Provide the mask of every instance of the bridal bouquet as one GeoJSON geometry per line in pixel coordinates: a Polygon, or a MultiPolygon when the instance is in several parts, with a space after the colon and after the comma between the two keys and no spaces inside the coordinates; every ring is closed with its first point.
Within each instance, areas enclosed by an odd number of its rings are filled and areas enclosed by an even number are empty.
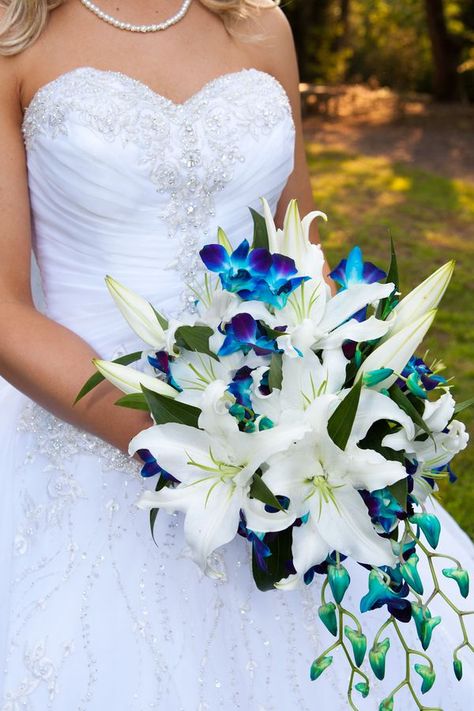
{"type": "Polygon", "coordinates": [[[312,212],[301,221],[296,201],[290,203],[282,230],[276,229],[268,204],[263,200],[264,216],[253,211],[253,243],[245,240],[234,249],[221,229],[216,243],[204,246],[199,255],[208,271],[196,293],[195,312],[184,321],[168,320],[141,297],[107,276],[107,285],[125,319],[149,348],[111,362],[95,360],[98,371],[82,389],[80,398],[105,377],[126,394],[116,404],[149,411],[154,424],[131,440],[129,452],[143,459],[142,476],[155,479],[157,486],[143,494],[138,506],[149,510],[152,533],[158,510],[184,512],[184,531],[190,555],[208,576],[218,577],[213,552],[240,534],[251,546],[253,579],[260,590],[289,589],[322,578],[319,617],[336,641],[312,663],[311,678],[316,680],[332,662],[338,649],[349,666],[348,700],[355,709],[353,694],[369,695],[369,677],[361,668],[369,645],[358,617],[344,607],[344,596],[351,582],[345,559],[350,558],[367,568],[367,592],[360,601],[360,612],[386,607],[388,616],[372,641],[367,659],[376,678],[383,679],[391,641],[384,633],[390,627],[406,652],[406,673],[379,707],[392,710],[396,693],[406,686],[421,710],[413,673],[420,677],[422,695],[436,682],[433,664],[426,651],[441,617],[432,616],[429,605],[440,596],[459,619],[459,644],[453,651],[454,675],[462,677],[461,651],[473,648],[466,633],[465,614],[452,601],[448,586],[457,586],[463,598],[468,595],[469,575],[450,554],[437,552],[441,524],[425,505],[441,478],[454,478],[449,461],[467,445],[468,434],[454,415],[471,403],[456,404],[438,363],[429,363],[414,354],[431,325],[454,268],[450,261],[401,300],[394,247],[388,275],[364,259],[356,246],[330,275],[340,288],[333,296],[323,276],[324,260],[320,247],[309,242],[310,223],[324,212],[312,212]],[[404,625],[414,623],[422,649],[411,649],[404,639],[404,625]],[[429,579],[422,579],[418,565],[422,556],[428,560],[429,579]],[[145,356],[146,368],[138,369],[129,365],[145,356]],[[438,558],[446,561],[441,574],[435,564],[438,558]]]}

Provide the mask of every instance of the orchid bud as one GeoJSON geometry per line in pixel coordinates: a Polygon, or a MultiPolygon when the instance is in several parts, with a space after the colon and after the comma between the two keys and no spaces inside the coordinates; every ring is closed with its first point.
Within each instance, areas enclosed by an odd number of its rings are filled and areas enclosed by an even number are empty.
{"type": "Polygon", "coordinates": [[[410,523],[417,525],[422,531],[431,547],[435,549],[438,546],[441,529],[440,522],[434,514],[422,513],[417,513],[409,518],[410,523]]]}
{"type": "Polygon", "coordinates": [[[312,681],[318,679],[328,666],[329,667],[333,660],[333,656],[324,656],[316,659],[313,663],[310,670],[310,677],[312,681]]]}
{"type": "Polygon", "coordinates": [[[355,662],[357,666],[361,665],[364,659],[367,648],[367,639],[365,635],[357,630],[352,629],[346,625],[344,629],[344,633],[351,643],[355,662]]]}
{"type": "Polygon", "coordinates": [[[333,565],[328,565],[328,578],[330,587],[336,603],[340,604],[350,583],[350,577],[348,572],[345,567],[341,565],[337,566],[333,565]]]}
{"type": "Polygon", "coordinates": [[[463,674],[463,668],[462,661],[454,657],[453,662],[453,667],[456,678],[459,682],[462,678],[463,674]]]}
{"type": "Polygon", "coordinates": [[[463,598],[467,598],[469,591],[469,576],[468,572],[462,568],[456,568],[448,568],[442,569],[442,574],[446,577],[455,580],[458,585],[461,594],[463,598]]]}
{"type": "Polygon", "coordinates": [[[416,553],[412,553],[408,559],[400,567],[402,574],[406,581],[414,591],[420,595],[423,595],[424,590],[420,576],[417,569],[417,565],[419,561],[419,557],[416,553]]]}
{"type": "Polygon", "coordinates": [[[436,679],[436,675],[433,668],[429,666],[422,664],[417,663],[414,666],[416,672],[421,676],[422,680],[421,693],[424,694],[428,692],[432,687],[436,679]]]}
{"type": "Polygon", "coordinates": [[[369,659],[370,665],[375,675],[379,680],[383,680],[385,676],[386,658],[387,653],[390,647],[390,639],[387,637],[380,643],[375,644],[369,652],[369,659]]]}
{"type": "Polygon", "coordinates": [[[329,603],[321,605],[318,609],[318,615],[321,620],[330,633],[334,636],[337,636],[337,626],[336,611],[336,607],[333,602],[329,602],[329,603]]]}

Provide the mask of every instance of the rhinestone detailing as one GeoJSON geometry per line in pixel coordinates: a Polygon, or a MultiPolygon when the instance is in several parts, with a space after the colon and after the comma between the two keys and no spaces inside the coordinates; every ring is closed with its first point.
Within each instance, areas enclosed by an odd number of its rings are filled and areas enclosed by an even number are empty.
{"type": "MultiPolygon", "coordinates": [[[[133,459],[99,438],[72,425],[56,417],[32,401],[25,408],[17,426],[18,431],[34,434],[36,455],[45,455],[53,468],[60,472],[66,472],[67,464],[75,456],[81,454],[91,454],[99,457],[105,471],[118,471],[129,474],[135,472],[139,479],[140,463],[133,459]]],[[[78,488],[70,483],[67,486],[61,478],[48,486],[52,497],[59,496],[67,498],[76,498],[79,494],[78,488]]]]}
{"type": "Polygon", "coordinates": [[[264,136],[270,137],[276,126],[286,121],[289,129],[281,135],[293,146],[294,128],[289,100],[281,84],[270,74],[254,69],[246,69],[221,76],[211,81],[184,103],[178,104],[156,93],[145,84],[119,72],[99,70],[91,67],[80,67],[60,76],[39,90],[26,110],[23,123],[23,132],[27,150],[33,150],[40,138],[49,137],[56,139],[67,136],[69,123],[84,126],[98,134],[107,142],[119,144],[124,150],[130,143],[139,148],[139,170],[145,170],[161,197],[157,200],[159,215],[170,238],[176,241],[175,259],[169,266],[177,271],[183,284],[181,311],[188,310],[194,302],[193,288],[203,273],[203,266],[198,254],[200,246],[211,237],[209,228],[216,211],[215,199],[231,182],[240,165],[244,164],[248,155],[260,151],[259,146],[264,136]]]}
{"type": "Polygon", "coordinates": [[[83,5],[102,20],[119,29],[128,31],[145,33],[161,31],[166,29],[179,22],[187,13],[191,4],[192,0],[185,0],[177,13],[167,20],[157,24],[144,24],[138,25],[121,21],[104,12],[90,0],[80,0],[83,5]]]}

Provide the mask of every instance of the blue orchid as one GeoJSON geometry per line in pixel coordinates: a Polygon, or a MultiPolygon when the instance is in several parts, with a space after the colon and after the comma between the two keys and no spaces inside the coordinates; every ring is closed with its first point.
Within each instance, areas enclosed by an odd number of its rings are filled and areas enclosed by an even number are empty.
{"type": "MultiPolygon", "coordinates": [[[[386,273],[370,262],[364,262],[361,249],[357,246],[350,251],[347,259],[343,259],[329,275],[335,282],[339,284],[342,290],[348,289],[352,286],[363,284],[372,284],[381,280],[386,277],[386,273]]],[[[367,319],[367,308],[365,307],[353,314],[353,318],[361,322],[367,319]]]]}
{"type": "Polygon", "coordinates": [[[271,551],[264,541],[264,534],[255,532],[248,528],[246,524],[246,519],[242,510],[240,513],[240,519],[238,533],[245,538],[251,543],[257,564],[261,570],[267,572],[266,558],[271,557],[271,551]]]}
{"type": "Polygon", "coordinates": [[[148,355],[148,363],[159,372],[163,373],[166,377],[166,382],[173,387],[179,392],[182,392],[182,389],[173,377],[171,370],[171,365],[174,358],[165,351],[157,351],[154,356],[152,355],[148,355]]]}
{"type": "Polygon", "coordinates": [[[410,602],[405,599],[409,593],[409,588],[402,576],[398,566],[395,568],[384,567],[380,569],[390,577],[390,586],[386,581],[384,576],[376,570],[371,570],[369,577],[369,592],[361,599],[360,606],[361,612],[365,612],[382,607],[387,604],[388,612],[401,622],[407,622],[410,620],[412,611],[410,602]]]}
{"type": "Polygon", "coordinates": [[[294,260],[284,255],[278,254],[272,254],[265,248],[250,249],[248,240],[244,240],[230,255],[223,245],[213,244],[204,246],[200,252],[201,259],[209,270],[219,274],[222,286],[227,291],[238,294],[243,300],[255,300],[264,302],[278,308],[284,307],[290,294],[310,277],[296,277],[297,270],[294,260]]]}
{"type": "MultiPolygon", "coordinates": [[[[229,408],[229,413],[237,419],[246,432],[254,432],[256,429],[256,421],[259,416],[254,410],[251,395],[251,390],[253,386],[252,369],[247,366],[243,366],[235,374],[227,389],[235,398],[235,403],[229,408]]],[[[273,426],[273,422],[267,417],[260,417],[258,424],[258,430],[269,429],[273,426]]],[[[266,373],[260,388],[264,393],[267,386],[268,376],[266,373]]]]}
{"type": "Polygon", "coordinates": [[[444,377],[437,374],[432,371],[420,357],[412,356],[402,372],[403,380],[399,379],[397,383],[402,390],[409,391],[415,395],[423,399],[427,399],[427,393],[440,386],[445,385],[447,381],[444,377]]]}
{"type": "Polygon", "coordinates": [[[360,493],[367,507],[372,523],[380,525],[386,533],[390,533],[398,523],[398,521],[406,518],[406,513],[397,500],[391,493],[388,487],[370,492],[363,490],[360,493]]]}
{"type": "Polygon", "coordinates": [[[276,352],[280,352],[275,339],[269,337],[259,322],[247,313],[243,313],[235,315],[228,324],[224,327],[225,339],[217,355],[224,356],[241,351],[246,355],[253,349],[257,355],[269,355],[276,352]]]}
{"type": "Polygon", "coordinates": [[[175,483],[179,483],[179,481],[165,470],[161,468],[156,459],[148,449],[139,449],[136,453],[138,454],[144,463],[144,465],[141,470],[141,476],[145,478],[149,478],[153,476],[159,475],[167,480],[175,483]]]}
{"type": "Polygon", "coordinates": [[[361,249],[357,246],[351,250],[347,259],[343,259],[331,273],[329,276],[345,290],[356,284],[371,284],[379,281],[386,277],[386,273],[370,262],[364,262],[361,249]]]}

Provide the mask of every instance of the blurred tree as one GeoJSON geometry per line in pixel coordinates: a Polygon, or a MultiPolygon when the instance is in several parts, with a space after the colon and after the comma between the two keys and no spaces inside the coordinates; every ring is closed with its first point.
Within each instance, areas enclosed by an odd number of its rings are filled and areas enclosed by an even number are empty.
{"type": "Polygon", "coordinates": [[[448,101],[459,99],[460,91],[458,67],[460,63],[461,46],[448,31],[443,0],[424,0],[429,35],[431,43],[433,62],[433,91],[436,98],[443,101],[448,101]]]}
{"type": "Polygon", "coordinates": [[[283,0],[282,7],[287,14],[293,27],[300,65],[300,74],[303,81],[334,84],[349,81],[370,81],[402,91],[434,92],[438,99],[447,100],[462,97],[474,100],[474,0],[364,0],[283,0]]]}

